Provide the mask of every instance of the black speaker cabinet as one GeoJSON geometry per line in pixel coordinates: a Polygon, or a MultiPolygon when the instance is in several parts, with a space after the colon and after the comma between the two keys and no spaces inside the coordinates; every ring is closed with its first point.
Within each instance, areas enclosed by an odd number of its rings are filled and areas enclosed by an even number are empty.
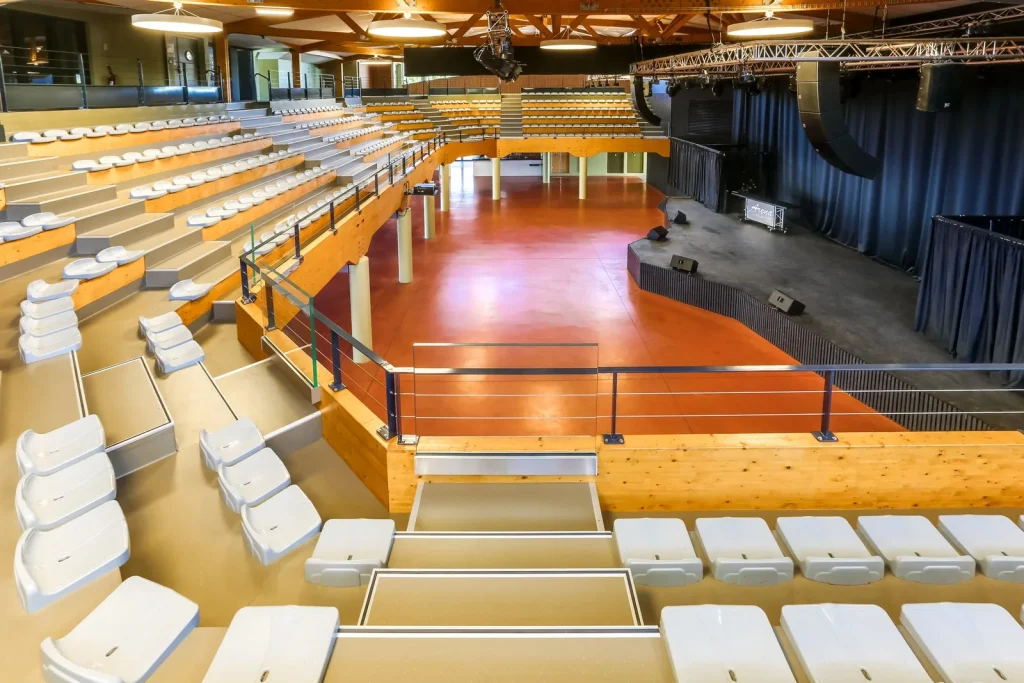
{"type": "MultiPolygon", "coordinates": [[[[867,178],[875,178],[880,168],[879,159],[865,152],[850,135],[844,119],[840,97],[839,62],[803,61],[797,63],[797,93],[799,114],[801,123],[810,142],[821,157],[830,164],[845,172],[867,178]]],[[[817,52],[809,52],[807,56],[817,56],[817,52]]]]}
{"type": "Polygon", "coordinates": [[[664,227],[660,226],[656,226],[647,233],[646,238],[651,241],[663,241],[667,240],[668,230],[664,227]]]}
{"type": "Polygon", "coordinates": [[[800,315],[805,309],[805,305],[789,295],[779,290],[773,290],[768,299],[768,303],[789,315],[800,315]]]}
{"type": "Polygon", "coordinates": [[[676,216],[672,219],[672,223],[676,225],[684,225],[688,224],[688,220],[686,214],[682,211],[677,211],[676,216]]]}
{"type": "Polygon", "coordinates": [[[921,67],[920,81],[916,105],[916,109],[923,112],[932,112],[955,111],[959,108],[963,95],[963,84],[964,66],[957,64],[927,64],[921,67]]]}
{"type": "Polygon", "coordinates": [[[673,255],[671,259],[670,266],[675,270],[688,273],[692,275],[696,273],[698,268],[698,263],[696,260],[679,255],[673,255]]]}

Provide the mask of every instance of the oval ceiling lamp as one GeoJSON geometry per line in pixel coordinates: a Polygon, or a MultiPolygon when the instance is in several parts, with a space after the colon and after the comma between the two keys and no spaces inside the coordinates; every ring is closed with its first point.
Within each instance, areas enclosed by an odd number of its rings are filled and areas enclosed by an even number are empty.
{"type": "Polygon", "coordinates": [[[540,48],[547,50],[574,51],[579,51],[592,50],[597,48],[597,44],[596,40],[588,39],[575,39],[565,38],[563,39],[550,39],[541,41],[540,48]]]}
{"type": "Polygon", "coordinates": [[[405,18],[401,19],[374,21],[367,27],[367,33],[373,36],[391,38],[433,38],[447,35],[446,25],[433,21],[405,18]]]}
{"type": "Polygon", "coordinates": [[[223,32],[223,22],[198,16],[183,9],[181,2],[175,2],[173,9],[153,14],[134,14],[131,19],[133,27],[172,33],[209,34],[223,32]]]}
{"type": "Polygon", "coordinates": [[[762,19],[728,25],[726,31],[727,37],[747,39],[754,38],[785,37],[809,34],[815,29],[812,20],[802,19],[776,19],[773,12],[769,11],[762,19]]]}

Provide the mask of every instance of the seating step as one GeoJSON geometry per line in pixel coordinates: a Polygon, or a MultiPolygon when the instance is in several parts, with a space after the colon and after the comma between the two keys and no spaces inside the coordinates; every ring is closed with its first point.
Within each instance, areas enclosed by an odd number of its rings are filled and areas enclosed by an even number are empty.
{"type": "Polygon", "coordinates": [[[227,258],[230,254],[230,243],[218,241],[201,241],[151,268],[147,268],[146,275],[146,287],[168,288],[181,280],[190,278],[208,269],[218,261],[227,258]]]}
{"type": "Polygon", "coordinates": [[[374,163],[361,163],[347,167],[342,171],[338,173],[338,177],[342,183],[354,183],[359,182],[372,175],[376,170],[378,166],[374,163]]]}
{"type": "Polygon", "coordinates": [[[177,226],[124,246],[133,250],[142,250],[146,252],[144,258],[147,264],[158,264],[202,241],[202,230],[183,226],[177,226]]]}
{"type": "Polygon", "coordinates": [[[174,227],[174,215],[170,213],[141,213],[109,224],[85,234],[79,234],[76,243],[76,252],[81,255],[90,255],[99,253],[103,249],[113,246],[124,246],[152,236],[174,227]]]}
{"type": "Polygon", "coordinates": [[[28,156],[28,143],[0,143],[0,159],[6,160],[9,159],[22,159],[28,156]]]}
{"type": "Polygon", "coordinates": [[[57,166],[57,157],[37,157],[35,158],[16,158],[0,162],[0,181],[7,182],[20,179],[26,179],[30,176],[53,172],[57,166]]]}
{"type": "Polygon", "coordinates": [[[294,130],[289,132],[276,133],[271,135],[272,140],[275,145],[300,141],[309,138],[311,134],[306,130],[294,130]]]}
{"type": "Polygon", "coordinates": [[[265,118],[268,116],[266,108],[256,108],[250,109],[232,110],[229,115],[236,121],[248,121],[251,119],[258,119],[265,118]]]}
{"type": "Polygon", "coordinates": [[[321,136],[311,136],[307,139],[287,145],[288,151],[300,151],[304,152],[326,146],[334,147],[334,145],[330,143],[324,143],[321,136]]]}
{"type": "Polygon", "coordinates": [[[263,125],[243,125],[242,130],[245,132],[258,132],[264,134],[284,133],[296,130],[295,124],[284,122],[277,122],[263,125]]]}
{"type": "Polygon", "coordinates": [[[118,198],[90,206],[88,210],[76,215],[76,229],[79,234],[87,233],[128,218],[145,212],[145,202],[141,200],[132,200],[128,201],[118,198]]]}
{"type": "Polygon", "coordinates": [[[117,196],[116,187],[112,186],[77,188],[70,190],[65,190],[39,196],[13,203],[8,203],[7,212],[9,220],[19,220],[34,213],[45,212],[52,212],[56,214],[66,214],[107,201],[114,200],[117,196]]]}
{"type": "Polygon", "coordinates": [[[41,172],[33,177],[23,179],[17,182],[6,182],[6,195],[8,203],[29,201],[42,196],[87,186],[86,172],[66,172],[60,173],[52,169],[50,172],[41,172]]]}

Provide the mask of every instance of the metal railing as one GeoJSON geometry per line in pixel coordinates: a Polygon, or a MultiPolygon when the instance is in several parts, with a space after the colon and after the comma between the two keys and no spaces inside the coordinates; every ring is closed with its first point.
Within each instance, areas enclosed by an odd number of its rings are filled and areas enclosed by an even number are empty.
{"type": "Polygon", "coordinates": [[[265,79],[267,86],[267,101],[286,100],[331,99],[336,97],[335,80],[332,74],[317,74],[311,75],[307,73],[296,74],[290,71],[268,70],[266,74],[256,73],[254,77],[254,92],[257,92],[255,81],[256,76],[265,79]]]}

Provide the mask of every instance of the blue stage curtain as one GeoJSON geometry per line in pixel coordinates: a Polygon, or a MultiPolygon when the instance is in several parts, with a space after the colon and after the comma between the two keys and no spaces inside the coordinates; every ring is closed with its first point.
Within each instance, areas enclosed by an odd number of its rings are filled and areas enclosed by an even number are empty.
{"type": "Polygon", "coordinates": [[[984,72],[969,66],[965,95],[959,112],[927,113],[915,111],[918,78],[912,71],[888,76],[896,80],[874,77],[864,80],[859,95],[846,102],[845,115],[852,135],[869,153],[882,157],[882,170],[874,181],[843,173],[822,160],[808,142],[800,123],[795,93],[789,90],[785,79],[770,79],[764,93],[755,96],[737,88],[734,127],[738,142],[771,155],[774,170],[769,174],[773,185],[765,189],[775,198],[800,205],[804,221],[812,228],[863,253],[909,271],[917,270],[931,219],[936,215],[1024,215],[1024,79],[1019,69],[1000,66],[984,72]]]}

